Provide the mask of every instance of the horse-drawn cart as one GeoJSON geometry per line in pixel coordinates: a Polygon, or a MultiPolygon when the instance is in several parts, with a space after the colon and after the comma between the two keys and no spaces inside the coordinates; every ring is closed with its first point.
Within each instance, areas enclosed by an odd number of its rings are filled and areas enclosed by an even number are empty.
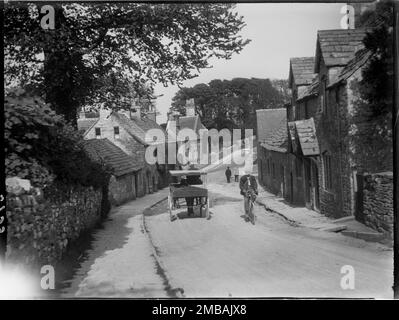
{"type": "Polygon", "coordinates": [[[169,184],[168,207],[171,221],[177,218],[179,209],[187,207],[188,213],[187,211],[188,216],[192,215],[192,216],[200,214],[198,216],[209,218],[209,194],[207,188],[207,173],[200,170],[171,170],[170,175],[181,181],[169,184]]]}

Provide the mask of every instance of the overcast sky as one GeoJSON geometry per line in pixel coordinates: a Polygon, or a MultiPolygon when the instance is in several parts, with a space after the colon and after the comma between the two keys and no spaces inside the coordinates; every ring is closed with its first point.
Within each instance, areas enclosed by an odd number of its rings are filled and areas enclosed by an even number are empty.
{"type": "MultiPolygon", "coordinates": [[[[247,4],[238,4],[236,9],[244,18],[246,25],[242,31],[243,37],[253,40],[240,53],[235,55],[229,60],[212,60],[213,68],[203,70],[198,77],[184,82],[184,86],[191,87],[199,83],[207,83],[214,79],[225,79],[229,80],[236,77],[249,77],[288,79],[289,59],[295,57],[315,56],[316,30],[340,28],[340,21],[343,16],[339,11],[344,4],[297,4],[293,3],[281,4],[270,4],[266,3],[254,4],[247,4]]],[[[178,90],[177,86],[164,87],[161,85],[156,87],[156,95],[163,94],[156,102],[157,109],[161,114],[157,116],[157,122],[162,123],[166,121],[166,113],[170,107],[172,99],[178,90]]]]}

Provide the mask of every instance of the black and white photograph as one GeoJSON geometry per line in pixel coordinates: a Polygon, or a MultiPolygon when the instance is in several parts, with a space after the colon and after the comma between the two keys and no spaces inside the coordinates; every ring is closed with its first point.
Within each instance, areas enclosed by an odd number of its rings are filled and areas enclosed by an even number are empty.
{"type": "Polygon", "coordinates": [[[398,246],[397,206],[398,202],[398,70],[399,4],[394,0],[339,2],[227,2],[57,1],[7,1],[2,4],[4,69],[3,140],[4,151],[0,219],[0,300],[97,299],[156,300],[151,315],[244,315],[249,311],[244,299],[363,299],[392,300],[399,297],[397,272],[398,246]],[[222,299],[224,305],[205,305],[195,309],[161,306],[164,300],[183,301],[187,299],[222,299]],[[240,298],[240,304],[226,304],[240,298]]]}

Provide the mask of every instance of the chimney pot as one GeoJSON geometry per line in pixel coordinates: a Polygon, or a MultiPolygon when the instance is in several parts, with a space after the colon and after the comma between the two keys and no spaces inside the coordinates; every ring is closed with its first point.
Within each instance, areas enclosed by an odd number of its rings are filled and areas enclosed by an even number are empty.
{"type": "Polygon", "coordinates": [[[195,116],[195,106],[194,99],[190,99],[186,101],[186,107],[185,105],[186,111],[186,116],[195,116]]]}

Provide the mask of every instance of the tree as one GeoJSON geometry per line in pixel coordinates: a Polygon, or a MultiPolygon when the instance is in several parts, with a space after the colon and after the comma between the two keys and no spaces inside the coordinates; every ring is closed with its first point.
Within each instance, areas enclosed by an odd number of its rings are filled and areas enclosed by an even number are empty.
{"type": "Polygon", "coordinates": [[[30,180],[34,186],[44,187],[49,186],[56,181],[62,182],[66,185],[76,185],[91,186],[99,188],[107,184],[109,170],[106,166],[93,162],[84,151],[79,143],[84,139],[76,130],[65,122],[62,116],[57,115],[40,98],[31,96],[22,90],[18,89],[7,93],[4,102],[5,126],[5,168],[7,177],[16,176],[30,180]]]}
{"type": "Polygon", "coordinates": [[[361,169],[370,171],[381,170],[392,170],[392,150],[393,146],[392,135],[393,78],[393,24],[392,3],[388,2],[378,2],[375,9],[367,11],[362,15],[362,22],[364,26],[372,26],[372,29],[367,34],[364,40],[365,49],[371,53],[371,57],[362,71],[362,79],[353,84],[353,88],[360,98],[355,102],[353,123],[355,124],[357,129],[352,138],[355,146],[354,155],[359,164],[363,164],[361,169]],[[383,159],[390,161],[381,161],[383,159]],[[388,167],[385,165],[390,163],[388,167]]]}
{"type": "Polygon", "coordinates": [[[212,57],[228,59],[235,53],[239,53],[249,41],[242,39],[238,32],[244,27],[243,18],[233,11],[234,6],[230,4],[162,4],[120,3],[51,3],[55,10],[55,30],[43,30],[40,25],[40,3],[30,4],[9,2],[4,5],[5,16],[4,27],[5,77],[7,85],[20,85],[46,99],[57,113],[64,115],[66,120],[75,123],[77,110],[85,104],[103,103],[106,107],[114,109],[126,109],[130,104],[132,98],[150,95],[155,83],[160,82],[164,84],[179,84],[184,80],[193,78],[200,69],[209,67],[208,60],[212,57]]]}
{"type": "Polygon", "coordinates": [[[207,128],[212,128],[221,129],[226,128],[230,129],[237,128],[252,128],[256,133],[256,110],[266,108],[275,108],[280,107],[285,102],[287,98],[279,85],[275,87],[269,79],[245,78],[235,78],[231,80],[213,80],[207,84],[198,84],[191,88],[183,88],[179,90],[173,99],[171,110],[176,111],[183,115],[185,114],[185,104],[187,99],[194,98],[197,113],[201,116],[201,120],[207,128]]]}

